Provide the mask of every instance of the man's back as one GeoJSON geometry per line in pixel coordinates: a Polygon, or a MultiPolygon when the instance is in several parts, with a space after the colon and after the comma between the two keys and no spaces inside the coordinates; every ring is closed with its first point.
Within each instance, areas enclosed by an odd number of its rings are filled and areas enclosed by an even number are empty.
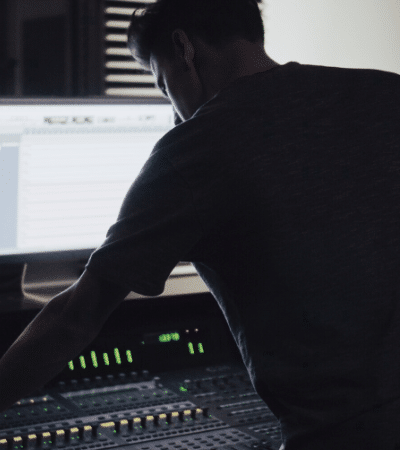
{"type": "MultiPolygon", "coordinates": [[[[256,390],[280,420],[288,449],[353,448],[374,422],[371,410],[400,399],[400,257],[400,76],[392,73],[289,64],[235,80],[199,109],[191,119],[173,129],[158,142],[150,158],[128,193],[116,224],[110,229],[106,243],[92,255],[87,268],[144,295],[157,295],[162,292],[165,280],[178,261],[192,261],[222,309],[256,390]]],[[[389,433],[382,422],[375,438],[384,439],[389,433]]],[[[393,448],[400,432],[397,426],[388,445],[393,448]]],[[[370,448],[379,448],[380,443],[369,440],[370,448]]]]}

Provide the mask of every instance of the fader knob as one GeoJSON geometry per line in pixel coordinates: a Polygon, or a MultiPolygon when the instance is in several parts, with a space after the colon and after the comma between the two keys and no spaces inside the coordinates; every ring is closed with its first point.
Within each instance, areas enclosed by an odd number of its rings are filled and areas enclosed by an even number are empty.
{"type": "Polygon", "coordinates": [[[32,448],[36,447],[37,441],[37,435],[35,434],[29,434],[27,438],[27,448],[34,449],[32,448]]]}
{"type": "Polygon", "coordinates": [[[171,413],[172,418],[171,421],[177,421],[175,420],[179,417],[179,413],[176,411],[175,411],[171,413]]]}
{"type": "Polygon", "coordinates": [[[43,444],[49,444],[53,443],[51,441],[51,433],[49,432],[43,432],[42,435],[43,440],[43,444]]]}
{"type": "Polygon", "coordinates": [[[133,420],[133,428],[138,429],[136,428],[141,426],[141,418],[139,417],[135,417],[133,420]]]}
{"type": "Polygon", "coordinates": [[[148,380],[149,378],[149,372],[148,370],[144,370],[143,369],[142,374],[144,378],[144,379],[148,380]]]}
{"type": "Polygon", "coordinates": [[[7,450],[8,448],[8,443],[7,439],[0,439],[0,450],[7,450]]]}
{"type": "Polygon", "coordinates": [[[52,433],[52,438],[54,443],[59,444],[60,442],[60,444],[64,443],[65,439],[65,432],[63,429],[59,429],[59,430],[52,433]],[[53,434],[53,433],[54,433],[54,437],[53,434]]]}
{"type": "Polygon", "coordinates": [[[85,425],[83,428],[83,434],[82,438],[86,441],[88,441],[92,439],[93,435],[93,431],[92,426],[89,425],[85,425]]]}
{"type": "Polygon", "coordinates": [[[74,427],[70,429],[70,435],[69,437],[71,441],[75,442],[79,441],[79,429],[78,427],[74,427]]]}
{"type": "Polygon", "coordinates": [[[14,437],[12,443],[13,444],[13,448],[17,448],[22,447],[22,444],[23,440],[21,436],[16,436],[18,437],[14,437]]]}
{"type": "Polygon", "coordinates": [[[146,415],[147,425],[148,426],[152,426],[150,425],[154,424],[154,416],[152,415],[148,415],[147,417],[146,415]]]}
{"type": "Polygon", "coordinates": [[[123,433],[127,433],[129,428],[129,424],[127,419],[123,419],[120,421],[120,425],[119,432],[123,433]]]}

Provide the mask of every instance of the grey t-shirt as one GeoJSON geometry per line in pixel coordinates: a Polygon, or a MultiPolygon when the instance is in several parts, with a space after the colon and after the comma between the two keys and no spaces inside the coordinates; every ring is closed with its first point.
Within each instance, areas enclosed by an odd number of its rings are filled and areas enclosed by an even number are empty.
{"type": "Polygon", "coordinates": [[[255,388],[281,422],[283,435],[289,450],[293,443],[306,439],[334,424],[346,423],[379,405],[388,404],[400,397],[400,75],[384,71],[306,65],[291,62],[268,71],[240,78],[228,84],[213,98],[198,109],[191,119],[178,125],[159,140],[145,165],[126,195],[117,221],[108,231],[106,240],[91,256],[87,266],[88,270],[140,294],[155,296],[162,293],[168,276],[179,261],[190,261],[209,288],[223,312],[255,388]]]}

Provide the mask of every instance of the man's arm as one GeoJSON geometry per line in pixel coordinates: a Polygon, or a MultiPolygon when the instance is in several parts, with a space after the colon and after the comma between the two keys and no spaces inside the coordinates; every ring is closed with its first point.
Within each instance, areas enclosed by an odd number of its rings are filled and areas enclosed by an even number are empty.
{"type": "Polygon", "coordinates": [[[0,413],[13,406],[18,400],[32,394],[50,381],[64,369],[68,363],[82,352],[96,337],[110,314],[128,294],[129,290],[99,278],[86,271],[75,284],[52,299],[25,329],[0,360],[0,413]]]}

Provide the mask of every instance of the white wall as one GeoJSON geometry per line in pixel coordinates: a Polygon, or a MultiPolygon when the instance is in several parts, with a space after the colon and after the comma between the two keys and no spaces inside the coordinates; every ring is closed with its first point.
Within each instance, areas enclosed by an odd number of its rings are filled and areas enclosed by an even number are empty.
{"type": "Polygon", "coordinates": [[[400,74],[400,0],[264,0],[263,15],[266,34],[265,48],[268,55],[279,64],[295,61],[304,64],[350,68],[376,69],[400,74]]]}

